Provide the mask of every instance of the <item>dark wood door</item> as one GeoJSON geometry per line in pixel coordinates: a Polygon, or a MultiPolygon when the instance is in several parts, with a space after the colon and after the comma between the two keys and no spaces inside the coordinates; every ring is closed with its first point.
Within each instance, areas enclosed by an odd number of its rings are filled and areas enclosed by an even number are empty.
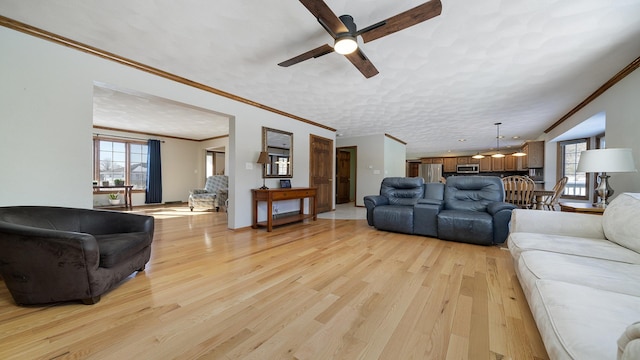
{"type": "Polygon", "coordinates": [[[347,151],[338,151],[337,158],[337,169],[336,202],[337,204],[348,203],[350,200],[350,176],[351,153],[347,151]]]}
{"type": "Polygon", "coordinates": [[[317,187],[317,209],[318,213],[326,212],[332,210],[333,183],[333,140],[328,139],[313,135],[310,135],[310,187],[317,187]]]}

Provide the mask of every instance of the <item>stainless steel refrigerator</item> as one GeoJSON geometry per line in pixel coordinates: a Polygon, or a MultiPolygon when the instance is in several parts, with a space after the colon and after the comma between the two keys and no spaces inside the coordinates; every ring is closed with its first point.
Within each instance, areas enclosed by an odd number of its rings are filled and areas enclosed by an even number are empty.
{"type": "Polygon", "coordinates": [[[421,164],[419,167],[419,174],[418,176],[424,179],[425,183],[430,182],[440,182],[442,175],[442,164],[421,164]]]}

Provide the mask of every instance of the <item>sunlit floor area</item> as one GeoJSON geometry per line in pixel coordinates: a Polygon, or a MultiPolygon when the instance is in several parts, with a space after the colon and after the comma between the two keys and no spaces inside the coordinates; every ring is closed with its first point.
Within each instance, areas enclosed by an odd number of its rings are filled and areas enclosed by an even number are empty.
{"type": "Polygon", "coordinates": [[[335,207],[335,211],[331,211],[318,214],[318,218],[325,219],[348,219],[353,220],[362,219],[366,219],[366,207],[356,207],[354,202],[348,202],[350,203],[338,204],[335,207]]]}
{"type": "MultiPolygon", "coordinates": [[[[281,226],[268,233],[265,229],[227,230],[226,212],[190,211],[187,206],[135,208],[135,212],[150,214],[156,219],[151,258],[145,271],[133,274],[93,305],[85,305],[79,302],[22,307],[15,304],[4,283],[0,279],[0,359],[428,359],[548,359],[535,324],[515,274],[509,253],[497,247],[466,244],[375,230],[363,220],[319,219],[281,226]]],[[[347,206],[345,211],[359,216],[364,209],[347,206]]],[[[338,208],[333,215],[344,216],[338,208]]]]}

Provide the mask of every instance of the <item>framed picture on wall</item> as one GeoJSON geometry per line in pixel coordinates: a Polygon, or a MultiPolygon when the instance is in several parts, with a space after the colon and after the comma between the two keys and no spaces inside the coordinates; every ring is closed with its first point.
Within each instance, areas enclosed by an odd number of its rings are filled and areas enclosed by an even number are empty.
{"type": "Polygon", "coordinates": [[[289,179],[281,179],[280,182],[280,188],[291,188],[291,183],[289,179]]]}

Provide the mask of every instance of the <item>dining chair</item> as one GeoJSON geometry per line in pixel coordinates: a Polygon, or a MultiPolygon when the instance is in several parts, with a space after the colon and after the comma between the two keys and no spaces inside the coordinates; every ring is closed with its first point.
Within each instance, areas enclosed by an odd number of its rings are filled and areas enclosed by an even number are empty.
{"type": "Polygon", "coordinates": [[[534,181],[529,177],[517,175],[504,177],[502,180],[505,190],[505,201],[525,209],[532,208],[533,200],[533,193],[535,186],[534,181]]]}
{"type": "Polygon", "coordinates": [[[565,176],[558,181],[553,188],[554,194],[550,196],[545,197],[542,204],[543,206],[543,210],[555,211],[556,209],[555,207],[558,203],[558,201],[565,188],[569,178],[565,176]]]}

